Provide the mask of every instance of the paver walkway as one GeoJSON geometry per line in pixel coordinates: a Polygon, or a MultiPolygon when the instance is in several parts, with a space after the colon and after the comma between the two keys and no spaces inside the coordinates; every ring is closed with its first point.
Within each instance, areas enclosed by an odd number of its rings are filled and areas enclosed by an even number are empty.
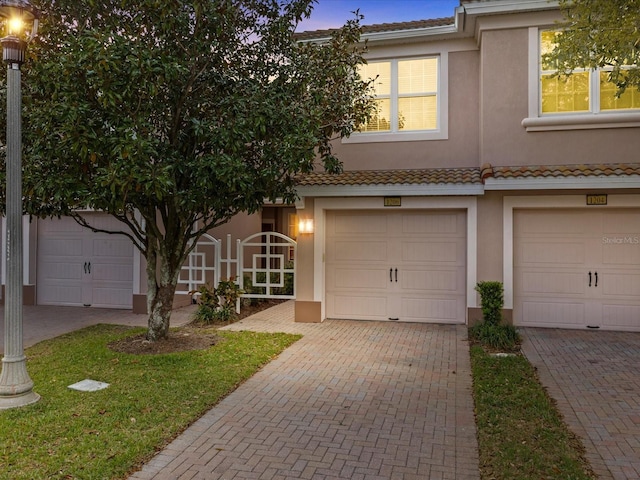
{"type": "Polygon", "coordinates": [[[321,324],[293,323],[293,302],[288,302],[243,320],[226,328],[233,330],[281,331],[301,333],[305,336],[242,385],[177,438],[130,479],[368,479],[479,479],[478,461],[466,327],[399,323],[328,321],[321,324]]]}
{"type": "Polygon", "coordinates": [[[586,449],[586,455],[599,479],[640,479],[640,333],[526,328],[521,330],[524,338],[523,351],[529,360],[538,370],[540,380],[555,400],[570,429],[580,437],[586,449]]]}

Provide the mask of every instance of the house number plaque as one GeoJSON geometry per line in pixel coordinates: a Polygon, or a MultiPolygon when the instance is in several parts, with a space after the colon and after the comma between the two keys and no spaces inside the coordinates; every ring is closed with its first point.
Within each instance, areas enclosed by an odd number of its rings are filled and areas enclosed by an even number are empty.
{"type": "Polygon", "coordinates": [[[597,195],[593,194],[589,194],[587,195],[586,196],[586,204],[589,205],[607,205],[607,194],[599,194],[597,195]]]}
{"type": "Polygon", "coordinates": [[[384,197],[384,206],[387,207],[400,207],[401,205],[401,197],[384,197]]]}

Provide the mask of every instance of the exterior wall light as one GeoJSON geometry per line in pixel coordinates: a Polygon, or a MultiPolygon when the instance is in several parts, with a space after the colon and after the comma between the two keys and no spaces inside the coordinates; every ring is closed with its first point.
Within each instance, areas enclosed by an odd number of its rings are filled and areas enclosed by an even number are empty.
{"type": "Polygon", "coordinates": [[[298,232],[301,234],[313,234],[314,232],[314,223],[313,219],[302,219],[299,221],[299,225],[298,232]]]}
{"type": "Polygon", "coordinates": [[[27,45],[37,35],[39,11],[26,0],[0,0],[0,23],[3,29],[3,36],[0,40],[3,51],[3,60],[7,67],[7,121],[6,144],[6,267],[4,350],[0,380],[0,410],[24,406],[37,402],[40,396],[33,391],[33,383],[27,372],[23,344],[23,263],[22,198],[22,173],[21,106],[22,102],[21,87],[21,66],[24,62],[27,45]]]}

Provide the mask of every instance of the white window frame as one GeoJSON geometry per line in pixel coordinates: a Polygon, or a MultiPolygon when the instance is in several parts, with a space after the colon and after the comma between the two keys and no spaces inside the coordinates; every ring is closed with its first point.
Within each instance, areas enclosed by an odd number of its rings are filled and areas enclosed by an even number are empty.
{"type": "Polygon", "coordinates": [[[546,27],[530,27],[528,31],[529,41],[528,72],[528,117],[522,120],[522,125],[528,131],[572,130],[587,129],[636,127],[640,126],[640,110],[612,110],[600,111],[599,84],[599,69],[590,72],[590,111],[582,112],[541,113],[540,50],[540,31],[554,28],[554,26],[546,27]]]}
{"type": "Polygon", "coordinates": [[[365,143],[434,140],[448,140],[448,52],[439,52],[441,53],[410,57],[382,58],[368,59],[372,62],[383,61],[391,62],[391,77],[392,81],[390,98],[391,106],[391,122],[393,126],[397,125],[398,115],[398,101],[399,97],[397,89],[397,72],[398,61],[428,58],[438,58],[438,79],[436,129],[425,130],[371,132],[355,132],[348,138],[341,139],[343,143],[365,143]]]}

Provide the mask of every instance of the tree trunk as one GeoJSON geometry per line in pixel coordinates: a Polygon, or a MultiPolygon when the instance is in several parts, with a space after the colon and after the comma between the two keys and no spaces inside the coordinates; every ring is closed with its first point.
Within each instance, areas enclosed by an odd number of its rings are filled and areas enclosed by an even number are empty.
{"type": "Polygon", "coordinates": [[[149,316],[148,323],[147,340],[154,341],[168,337],[168,335],[173,304],[174,296],[179,276],[180,267],[172,267],[168,259],[163,255],[158,255],[156,248],[149,248],[147,252],[147,309],[149,316]]]}

